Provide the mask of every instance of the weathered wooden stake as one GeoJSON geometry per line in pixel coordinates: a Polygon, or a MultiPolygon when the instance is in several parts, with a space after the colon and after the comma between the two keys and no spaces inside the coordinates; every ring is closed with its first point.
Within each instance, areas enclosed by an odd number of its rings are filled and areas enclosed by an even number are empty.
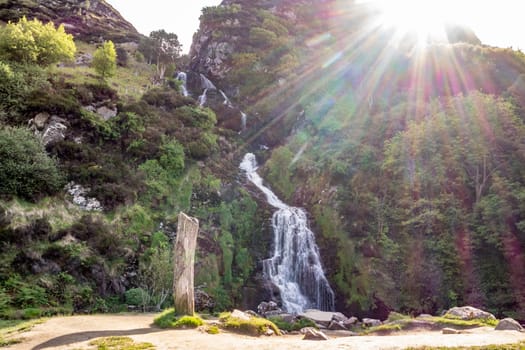
{"type": "Polygon", "coordinates": [[[177,234],[174,249],[174,282],[173,289],[175,312],[178,315],[194,315],[194,263],[195,251],[199,226],[198,220],[180,212],[178,218],[178,223],[177,234]]]}

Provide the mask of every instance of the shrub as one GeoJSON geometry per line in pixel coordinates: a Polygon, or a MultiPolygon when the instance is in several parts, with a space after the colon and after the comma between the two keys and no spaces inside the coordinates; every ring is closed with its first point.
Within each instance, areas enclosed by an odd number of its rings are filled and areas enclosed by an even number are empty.
{"type": "Polygon", "coordinates": [[[297,331],[303,328],[308,327],[312,327],[317,328],[315,322],[311,320],[306,318],[302,318],[293,322],[287,322],[281,317],[278,316],[274,317],[269,317],[269,320],[273,322],[279,329],[287,331],[297,331]]]}
{"type": "Polygon", "coordinates": [[[148,299],[147,294],[148,293],[141,288],[132,288],[134,289],[127,290],[125,293],[125,300],[126,304],[136,306],[143,306],[144,302],[144,301],[148,299]]]}
{"type": "Polygon", "coordinates": [[[171,308],[166,310],[154,319],[154,324],[162,328],[195,328],[200,326],[204,324],[203,320],[198,316],[188,316],[176,317],[174,308],[171,308]]]}
{"type": "Polygon", "coordinates": [[[40,65],[49,65],[64,60],[69,60],[73,58],[76,51],[76,47],[72,35],[66,33],[62,24],[57,29],[51,21],[44,25],[41,21],[35,19],[28,21],[24,16],[16,23],[8,23],[0,32],[0,57],[12,61],[26,63],[36,63],[40,65]]]}
{"type": "Polygon", "coordinates": [[[112,41],[105,41],[102,46],[98,48],[95,52],[93,56],[92,66],[100,77],[104,80],[115,75],[117,66],[117,54],[114,45],[112,41]]]}
{"type": "Polygon", "coordinates": [[[32,134],[28,130],[21,128],[15,128],[7,127],[0,130],[0,194],[7,195],[14,195],[22,197],[29,200],[34,200],[46,194],[53,194],[59,191],[62,187],[64,183],[63,178],[58,169],[56,161],[47,155],[41,142],[32,134]]]}
{"type": "Polygon", "coordinates": [[[220,315],[220,319],[226,329],[254,336],[264,335],[269,331],[267,330],[271,330],[277,335],[281,335],[281,334],[277,326],[270,320],[258,317],[252,317],[248,320],[232,317],[230,313],[224,313],[220,315]]]}
{"type": "Polygon", "coordinates": [[[213,325],[209,327],[208,327],[206,331],[209,334],[219,334],[220,332],[220,330],[218,326],[213,325]]]}

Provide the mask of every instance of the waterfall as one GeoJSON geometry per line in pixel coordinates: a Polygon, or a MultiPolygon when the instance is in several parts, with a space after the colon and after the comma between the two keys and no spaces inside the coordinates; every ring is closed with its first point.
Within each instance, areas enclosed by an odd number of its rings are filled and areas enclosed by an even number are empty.
{"type": "Polygon", "coordinates": [[[325,276],[320,260],[318,248],[315,242],[314,233],[308,228],[306,212],[300,208],[288,206],[283,202],[267,187],[263,185],[263,179],[256,173],[257,165],[255,155],[248,152],[244,157],[240,165],[241,170],[245,170],[248,180],[264,193],[269,204],[277,209],[272,216],[272,225],[274,236],[273,256],[263,261],[263,274],[268,278],[279,288],[284,309],[288,312],[298,313],[310,308],[330,311],[334,309],[334,294],[325,276]]]}
{"type": "Polygon", "coordinates": [[[216,86],[205,76],[202,74],[200,74],[201,81],[201,85],[203,89],[213,90],[217,90],[216,86]]]}
{"type": "Polygon", "coordinates": [[[224,100],[223,104],[228,106],[229,108],[233,108],[233,106],[231,102],[225,93],[221,90],[219,90],[219,91],[222,96],[224,100]]]}
{"type": "Polygon", "coordinates": [[[247,122],[247,117],[246,113],[245,113],[241,111],[241,132],[246,130],[247,122]]]}
{"type": "Polygon", "coordinates": [[[183,96],[188,97],[189,95],[187,88],[187,74],[184,72],[179,72],[176,78],[177,80],[182,82],[181,87],[183,95],[183,96]]]}
{"type": "Polygon", "coordinates": [[[207,97],[207,93],[208,89],[206,87],[203,92],[203,94],[198,97],[199,106],[202,107],[206,103],[207,97]]]}

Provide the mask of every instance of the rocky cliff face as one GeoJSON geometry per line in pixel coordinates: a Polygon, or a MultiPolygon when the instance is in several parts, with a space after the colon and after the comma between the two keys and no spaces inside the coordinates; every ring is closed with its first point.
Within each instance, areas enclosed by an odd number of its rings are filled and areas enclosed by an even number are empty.
{"type": "Polygon", "coordinates": [[[113,7],[103,0],[31,0],[27,1],[9,0],[0,1],[0,20],[5,21],[15,21],[24,16],[30,19],[37,18],[45,22],[52,21],[56,24],[63,24],[67,32],[73,34],[76,38],[88,41],[112,40],[118,42],[137,41],[139,37],[137,30],[127,21],[113,7]]]}

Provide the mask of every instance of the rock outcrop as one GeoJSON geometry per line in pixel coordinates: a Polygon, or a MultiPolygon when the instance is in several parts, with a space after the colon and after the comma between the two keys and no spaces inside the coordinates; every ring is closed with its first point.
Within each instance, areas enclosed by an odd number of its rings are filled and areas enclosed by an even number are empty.
{"type": "Polygon", "coordinates": [[[517,321],[511,318],[506,318],[501,320],[500,320],[498,324],[495,328],[495,330],[512,330],[517,331],[524,332],[525,330],[517,321]]]}
{"type": "Polygon", "coordinates": [[[496,317],[490,313],[470,306],[464,306],[462,307],[454,307],[450,309],[446,312],[445,317],[450,316],[464,320],[482,319],[485,320],[496,320],[496,317]]]}
{"type": "Polygon", "coordinates": [[[24,15],[29,19],[37,18],[45,22],[53,21],[56,25],[63,24],[67,32],[82,40],[89,41],[112,40],[116,42],[121,42],[138,41],[140,36],[137,30],[127,21],[120,14],[120,13],[104,0],[30,0],[26,1],[12,0],[9,0],[0,2],[0,20],[5,21],[16,21],[24,15]]]}

